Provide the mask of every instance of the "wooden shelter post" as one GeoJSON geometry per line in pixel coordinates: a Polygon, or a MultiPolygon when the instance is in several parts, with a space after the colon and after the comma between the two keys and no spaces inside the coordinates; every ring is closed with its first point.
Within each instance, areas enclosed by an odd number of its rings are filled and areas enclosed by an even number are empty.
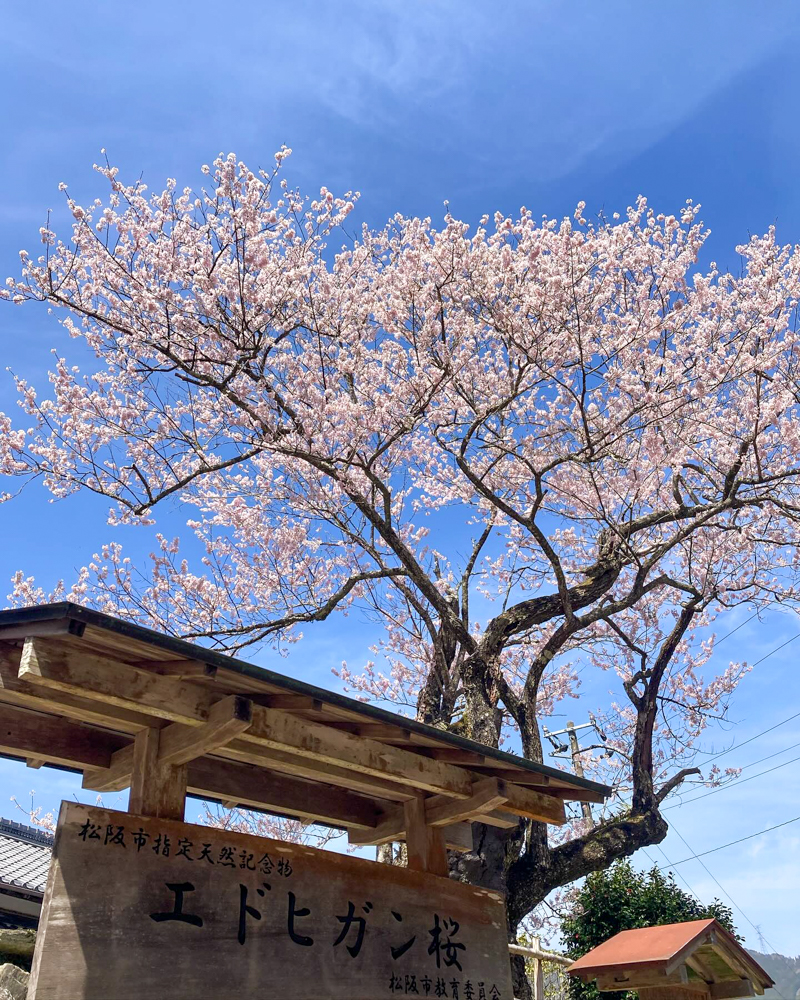
{"type": "Polygon", "coordinates": [[[418,796],[404,803],[405,828],[407,851],[407,864],[410,869],[445,877],[449,874],[444,831],[442,827],[431,826],[426,823],[425,798],[418,796]]]}
{"type": "Polygon", "coordinates": [[[157,728],[147,728],[141,730],[134,738],[129,807],[129,812],[139,815],[183,821],[184,817],[188,772],[187,764],[175,765],[159,764],[159,745],[161,733],[157,728]]]}

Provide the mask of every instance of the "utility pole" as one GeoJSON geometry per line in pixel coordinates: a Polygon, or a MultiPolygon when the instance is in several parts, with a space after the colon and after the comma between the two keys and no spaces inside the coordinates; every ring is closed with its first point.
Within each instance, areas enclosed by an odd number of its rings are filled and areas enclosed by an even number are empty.
{"type": "MultiPolygon", "coordinates": [[[[577,776],[584,777],[584,771],[580,756],[580,748],[573,721],[567,721],[566,730],[569,738],[574,769],[577,776]]],[[[593,822],[593,818],[590,803],[582,801],[581,806],[582,815],[584,819],[593,822]]]]}
{"type": "MultiPolygon", "coordinates": [[[[542,733],[553,746],[555,751],[551,756],[558,757],[564,757],[569,752],[576,775],[584,778],[584,771],[580,756],[581,751],[576,730],[589,729],[596,729],[602,740],[606,740],[604,734],[599,730],[594,722],[587,723],[576,726],[573,721],[569,721],[564,730],[549,732],[545,726],[542,733]],[[569,747],[556,738],[565,734],[569,737],[569,747]]],[[[581,801],[581,810],[583,818],[593,824],[593,818],[590,803],[581,801]]]]}

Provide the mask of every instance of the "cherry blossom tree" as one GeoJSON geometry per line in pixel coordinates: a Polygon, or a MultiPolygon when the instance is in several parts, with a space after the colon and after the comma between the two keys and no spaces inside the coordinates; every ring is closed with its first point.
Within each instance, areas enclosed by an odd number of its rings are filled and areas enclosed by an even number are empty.
{"type": "MultiPolygon", "coordinates": [[[[474,231],[447,213],[442,224],[396,215],[384,229],[347,233],[356,194],[305,199],[280,178],[283,149],[272,173],[253,173],[230,155],[205,168],[208,187],[149,193],[141,181],[126,186],[108,163],[97,167],[111,193],[82,208],[63,190],[75,223],[66,242],[44,226],[42,256],[22,255],[22,276],[7,281],[4,298],[48,303],[79,347],[56,354],[47,394],[17,378],[23,421],[0,415],[0,468],[8,477],[39,478],[55,498],[87,490],[111,501],[110,524],[154,525],[161,509],[191,512],[181,541],[160,535],[148,565],[134,565],[113,540],[62,594],[184,637],[238,651],[265,641],[282,648],[311,623],[357,608],[383,627],[373,664],[340,673],[359,696],[398,703],[423,721],[543,760],[541,721],[579,685],[579,670],[604,670],[618,685],[617,705],[596,717],[599,736],[582,761],[589,774],[612,781],[619,794],[601,816],[551,840],[542,824],[522,823],[515,832],[481,828],[474,852],[453,863],[459,876],[507,890],[511,931],[551,891],[667,835],[661,805],[686,779],[719,780],[695,767],[696,744],[710,717],[722,716],[746,664],[703,676],[714,646],[708,629],[725,609],[797,600],[800,438],[796,320],[800,255],[769,232],[738,247],[742,267],[736,276],[698,265],[706,236],[691,201],[676,215],[658,215],[641,198],[622,218],[586,220],[582,203],[572,219],[484,217],[474,231]]],[[[13,599],[27,604],[45,595],[20,572],[13,599]]]]}

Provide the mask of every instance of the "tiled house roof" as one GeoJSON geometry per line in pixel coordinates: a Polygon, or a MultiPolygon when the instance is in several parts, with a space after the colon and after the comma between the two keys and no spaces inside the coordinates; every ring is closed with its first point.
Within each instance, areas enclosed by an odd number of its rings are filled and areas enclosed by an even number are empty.
{"type": "Polygon", "coordinates": [[[0,884],[18,888],[23,892],[40,895],[44,893],[52,853],[53,836],[43,831],[9,820],[0,818],[0,884]]]}

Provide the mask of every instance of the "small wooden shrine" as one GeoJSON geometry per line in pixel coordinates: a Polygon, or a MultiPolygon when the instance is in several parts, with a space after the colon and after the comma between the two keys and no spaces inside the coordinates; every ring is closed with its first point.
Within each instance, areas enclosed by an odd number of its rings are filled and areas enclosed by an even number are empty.
{"type": "Polygon", "coordinates": [[[761,995],[773,985],[773,981],[731,934],[713,918],[620,932],[572,964],[567,971],[585,982],[596,980],[597,989],[604,992],[636,990],[642,1000],[723,1000],[761,995]]]}

